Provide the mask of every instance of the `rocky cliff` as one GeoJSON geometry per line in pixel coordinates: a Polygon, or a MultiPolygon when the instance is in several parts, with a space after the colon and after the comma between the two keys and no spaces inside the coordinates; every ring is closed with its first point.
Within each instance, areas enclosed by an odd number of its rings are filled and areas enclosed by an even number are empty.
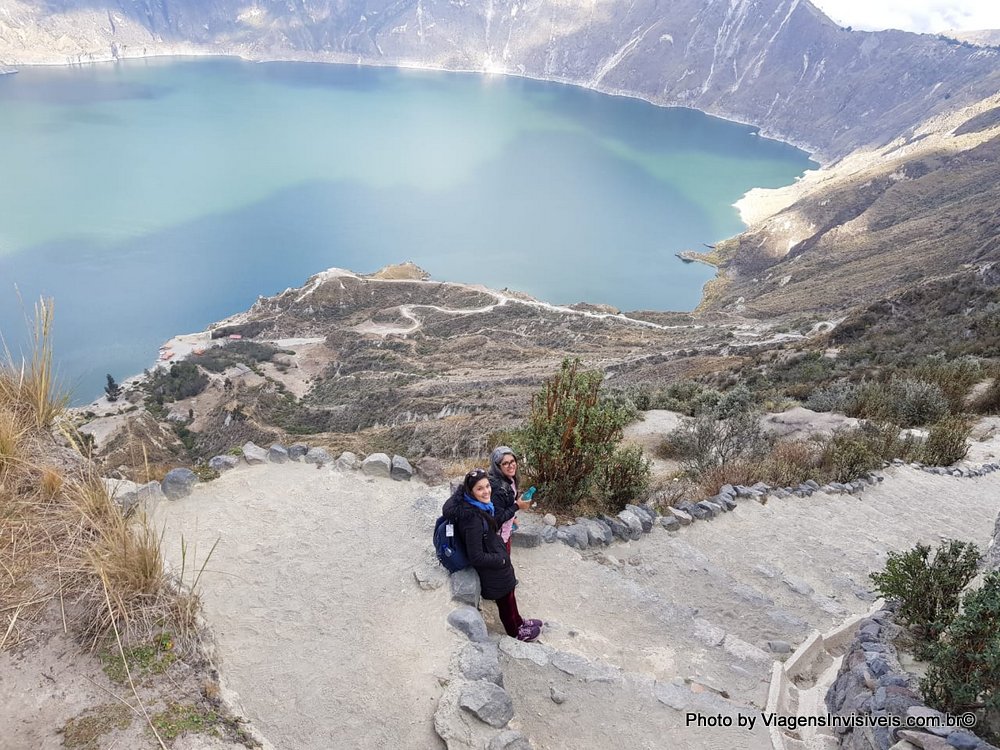
{"type": "Polygon", "coordinates": [[[148,0],[140,4],[123,0],[1,0],[0,9],[0,63],[71,62],[153,54],[207,53],[236,54],[253,59],[297,59],[448,68],[508,73],[576,83],[600,90],[639,96],[657,103],[687,106],[760,126],[763,131],[809,148],[828,161],[863,145],[882,145],[932,115],[976,102],[1000,89],[1000,51],[948,39],[900,32],[855,32],[837,26],[806,0],[680,0],[665,7],[654,0],[571,2],[552,0],[361,0],[247,4],[233,0],[148,0]]]}

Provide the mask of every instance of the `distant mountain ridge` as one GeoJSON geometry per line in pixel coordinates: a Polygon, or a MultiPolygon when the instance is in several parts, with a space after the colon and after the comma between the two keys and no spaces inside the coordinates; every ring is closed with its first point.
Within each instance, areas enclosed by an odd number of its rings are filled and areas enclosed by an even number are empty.
{"type": "Polygon", "coordinates": [[[217,0],[148,0],[142,4],[123,0],[0,0],[0,63],[14,64],[75,62],[154,54],[236,54],[252,59],[296,59],[503,72],[584,85],[602,91],[640,96],[656,103],[687,106],[761,127],[765,134],[790,140],[829,162],[863,145],[883,145],[931,116],[974,103],[1000,90],[1000,50],[974,46],[942,37],[901,32],[857,32],[839,27],[807,0],[680,0],[666,9],[653,0],[576,2],[500,0],[317,0],[311,4],[217,0]]]}

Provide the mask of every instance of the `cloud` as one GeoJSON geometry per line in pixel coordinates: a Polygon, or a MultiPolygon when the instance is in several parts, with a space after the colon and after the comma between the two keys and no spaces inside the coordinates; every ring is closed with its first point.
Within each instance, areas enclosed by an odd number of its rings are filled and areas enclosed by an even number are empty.
{"type": "Polygon", "coordinates": [[[1000,29],[1000,4],[995,0],[811,0],[825,13],[838,23],[860,29],[873,30],[892,28],[924,33],[933,33],[949,30],[969,30],[1000,29]]]}

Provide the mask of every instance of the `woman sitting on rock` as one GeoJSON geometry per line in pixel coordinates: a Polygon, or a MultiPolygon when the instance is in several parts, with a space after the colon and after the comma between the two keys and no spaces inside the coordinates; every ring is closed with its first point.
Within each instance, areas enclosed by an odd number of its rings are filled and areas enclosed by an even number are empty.
{"type": "Polygon", "coordinates": [[[445,503],[442,514],[454,523],[456,535],[463,541],[468,559],[479,575],[482,597],[496,602],[501,620],[508,635],[522,641],[533,641],[538,637],[543,623],[539,620],[525,620],[519,615],[514,590],[517,582],[508,551],[498,532],[495,507],[491,501],[491,487],[487,472],[481,469],[474,469],[466,475],[463,482],[445,503]]]}
{"type": "Polygon", "coordinates": [[[514,517],[517,511],[527,509],[531,503],[518,497],[517,459],[511,448],[502,445],[494,449],[491,455],[491,463],[489,473],[489,481],[492,491],[492,501],[496,510],[495,520],[500,528],[500,535],[509,554],[511,547],[510,539],[514,526],[514,517]]]}

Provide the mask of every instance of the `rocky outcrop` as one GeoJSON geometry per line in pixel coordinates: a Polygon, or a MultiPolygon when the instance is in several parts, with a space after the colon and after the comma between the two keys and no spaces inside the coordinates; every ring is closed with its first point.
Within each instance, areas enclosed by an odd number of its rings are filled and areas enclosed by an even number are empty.
{"type": "Polygon", "coordinates": [[[931,114],[953,109],[995,93],[1000,75],[997,49],[979,48],[951,39],[893,31],[870,33],[843,29],[803,0],[762,0],[756,3],[683,0],[664,6],[652,0],[638,0],[627,7],[610,2],[568,4],[547,0],[533,4],[480,2],[431,3],[408,0],[389,5],[364,2],[347,6],[324,0],[304,5],[250,5],[232,0],[207,4],[193,0],[152,0],[141,7],[118,0],[97,8],[78,0],[66,0],[57,5],[28,0],[0,18],[0,58],[8,62],[74,62],[155,54],[208,53],[238,54],[255,59],[293,59],[431,67],[508,73],[580,84],[600,90],[642,97],[661,104],[681,105],[760,125],[766,133],[808,146],[831,159],[860,145],[885,143],[931,114]]]}

